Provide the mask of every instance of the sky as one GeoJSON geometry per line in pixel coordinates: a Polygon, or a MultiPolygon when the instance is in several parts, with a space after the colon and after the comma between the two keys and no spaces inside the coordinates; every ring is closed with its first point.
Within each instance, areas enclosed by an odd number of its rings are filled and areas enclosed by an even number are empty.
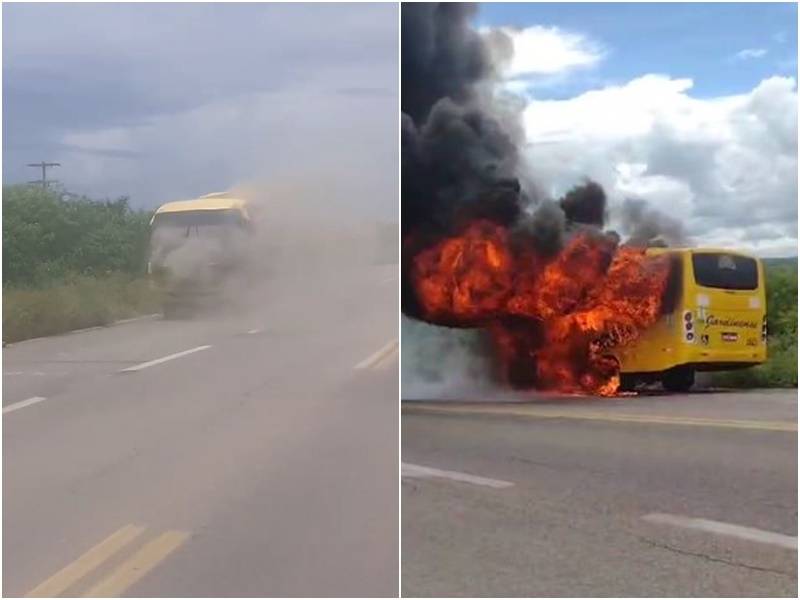
{"type": "MultiPolygon", "coordinates": [[[[347,174],[347,185],[318,184],[333,208],[350,207],[382,219],[397,216],[398,19],[395,5],[135,4],[14,4],[3,4],[3,183],[16,183],[40,176],[25,164],[42,160],[61,162],[52,173],[69,191],[97,197],[130,196],[132,205],[149,209],[167,201],[288,176],[331,180],[330,173],[347,174]]],[[[797,255],[797,4],[609,4],[481,4],[475,26],[504,29],[514,40],[515,56],[503,69],[504,88],[525,99],[526,164],[542,187],[555,197],[587,176],[603,184],[610,196],[612,226],[616,207],[628,197],[641,198],[663,212],[682,219],[693,243],[751,250],[763,256],[797,255]]]]}
{"type": "Polygon", "coordinates": [[[486,4],[480,6],[475,25],[482,30],[500,28],[513,39],[514,57],[502,68],[503,88],[524,98],[525,164],[542,188],[555,197],[587,176],[601,183],[609,194],[611,226],[616,218],[615,209],[627,198],[641,198],[663,213],[683,220],[690,243],[752,251],[762,256],[797,255],[797,4],[721,4],[554,4],[550,3],[486,4]]]}
{"type": "Polygon", "coordinates": [[[188,198],[245,184],[296,177],[346,183],[319,193],[330,195],[332,205],[355,209],[367,216],[396,220],[398,175],[398,21],[396,5],[332,4],[108,4],[3,4],[3,183],[15,183],[38,178],[41,173],[24,165],[43,160],[62,163],[47,176],[57,178],[68,191],[99,198],[129,196],[133,206],[151,208],[171,200],[188,198]]]}

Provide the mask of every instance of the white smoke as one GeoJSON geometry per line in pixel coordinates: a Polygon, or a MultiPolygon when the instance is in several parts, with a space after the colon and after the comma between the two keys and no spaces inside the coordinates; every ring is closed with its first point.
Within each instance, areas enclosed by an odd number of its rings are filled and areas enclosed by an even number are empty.
{"type": "Polygon", "coordinates": [[[470,329],[454,329],[434,326],[420,321],[402,317],[401,322],[402,372],[401,380],[403,400],[425,399],[480,400],[489,392],[495,399],[499,393],[506,393],[489,378],[492,371],[491,358],[483,351],[485,340],[481,331],[470,329]]]}

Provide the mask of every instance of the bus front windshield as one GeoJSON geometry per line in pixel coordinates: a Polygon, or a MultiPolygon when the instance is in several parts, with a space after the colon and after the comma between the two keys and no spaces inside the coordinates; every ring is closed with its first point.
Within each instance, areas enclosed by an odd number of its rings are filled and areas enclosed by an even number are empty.
{"type": "Polygon", "coordinates": [[[212,251],[216,254],[230,255],[241,248],[247,229],[247,224],[241,212],[236,210],[208,210],[188,211],[156,214],[152,222],[151,241],[151,258],[154,263],[161,263],[174,253],[183,251],[198,255],[212,251]]]}
{"type": "Polygon", "coordinates": [[[153,221],[153,231],[165,231],[176,230],[190,233],[194,232],[198,234],[202,231],[212,232],[238,229],[244,227],[244,220],[241,213],[236,210],[204,210],[200,211],[190,211],[156,214],[153,221]]]}

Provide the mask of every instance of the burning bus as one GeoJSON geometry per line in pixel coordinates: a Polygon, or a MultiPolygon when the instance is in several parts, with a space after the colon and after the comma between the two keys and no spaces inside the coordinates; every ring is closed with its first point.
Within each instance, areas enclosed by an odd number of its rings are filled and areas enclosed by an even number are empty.
{"type": "Polygon", "coordinates": [[[248,255],[246,248],[253,227],[247,201],[222,193],[213,193],[197,199],[172,202],[162,205],[155,213],[151,221],[151,239],[148,272],[152,284],[162,292],[164,299],[164,316],[169,317],[192,312],[196,309],[221,301],[223,291],[243,265],[248,255]]]}
{"type": "Polygon", "coordinates": [[[686,391],[693,385],[695,372],[739,369],[763,363],[767,357],[767,316],[763,265],[757,258],[729,250],[652,248],[647,250],[648,255],[668,258],[670,270],[660,307],[661,318],[647,328],[633,344],[621,347],[614,353],[620,364],[622,389],[630,389],[640,382],[660,381],[665,388],[672,391],[686,391]]]}
{"type": "Polygon", "coordinates": [[[763,268],[758,259],[736,252],[699,249],[650,248],[619,244],[617,237],[592,228],[579,229],[554,256],[542,254],[507,227],[487,220],[477,220],[460,232],[410,254],[407,275],[417,307],[416,317],[434,324],[455,327],[480,328],[487,334],[499,379],[517,389],[533,388],[570,393],[612,395],[640,383],[659,381],[670,391],[688,390],[693,384],[695,371],[734,370],[766,361],[766,307],[763,268]]]}
{"type": "MultiPolygon", "coordinates": [[[[489,38],[473,27],[476,6],[464,4],[407,3],[402,6],[403,42],[402,47],[401,146],[402,310],[405,315],[437,326],[480,329],[496,379],[514,388],[609,396],[642,382],[659,381],[669,390],[685,390],[692,386],[695,372],[746,367],[766,360],[766,315],[763,268],[757,259],[735,252],[686,248],[683,222],[648,205],[644,199],[622,197],[611,212],[602,186],[588,178],[557,198],[536,177],[536,165],[526,146],[538,140],[526,140],[522,104],[510,100],[506,92],[492,94],[514,42],[499,30],[489,38]],[[612,211],[622,234],[605,228],[612,211]],[[653,248],[657,240],[668,243],[672,248],[653,248]]],[[[564,175],[574,170],[566,156],[564,175]]]]}

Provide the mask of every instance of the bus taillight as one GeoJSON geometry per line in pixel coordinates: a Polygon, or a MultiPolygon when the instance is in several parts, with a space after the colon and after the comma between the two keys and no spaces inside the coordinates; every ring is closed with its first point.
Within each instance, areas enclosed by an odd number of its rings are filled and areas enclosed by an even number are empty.
{"type": "Polygon", "coordinates": [[[683,317],[684,337],[685,341],[689,343],[693,343],[695,339],[693,316],[691,311],[684,311],[683,317]]]}

